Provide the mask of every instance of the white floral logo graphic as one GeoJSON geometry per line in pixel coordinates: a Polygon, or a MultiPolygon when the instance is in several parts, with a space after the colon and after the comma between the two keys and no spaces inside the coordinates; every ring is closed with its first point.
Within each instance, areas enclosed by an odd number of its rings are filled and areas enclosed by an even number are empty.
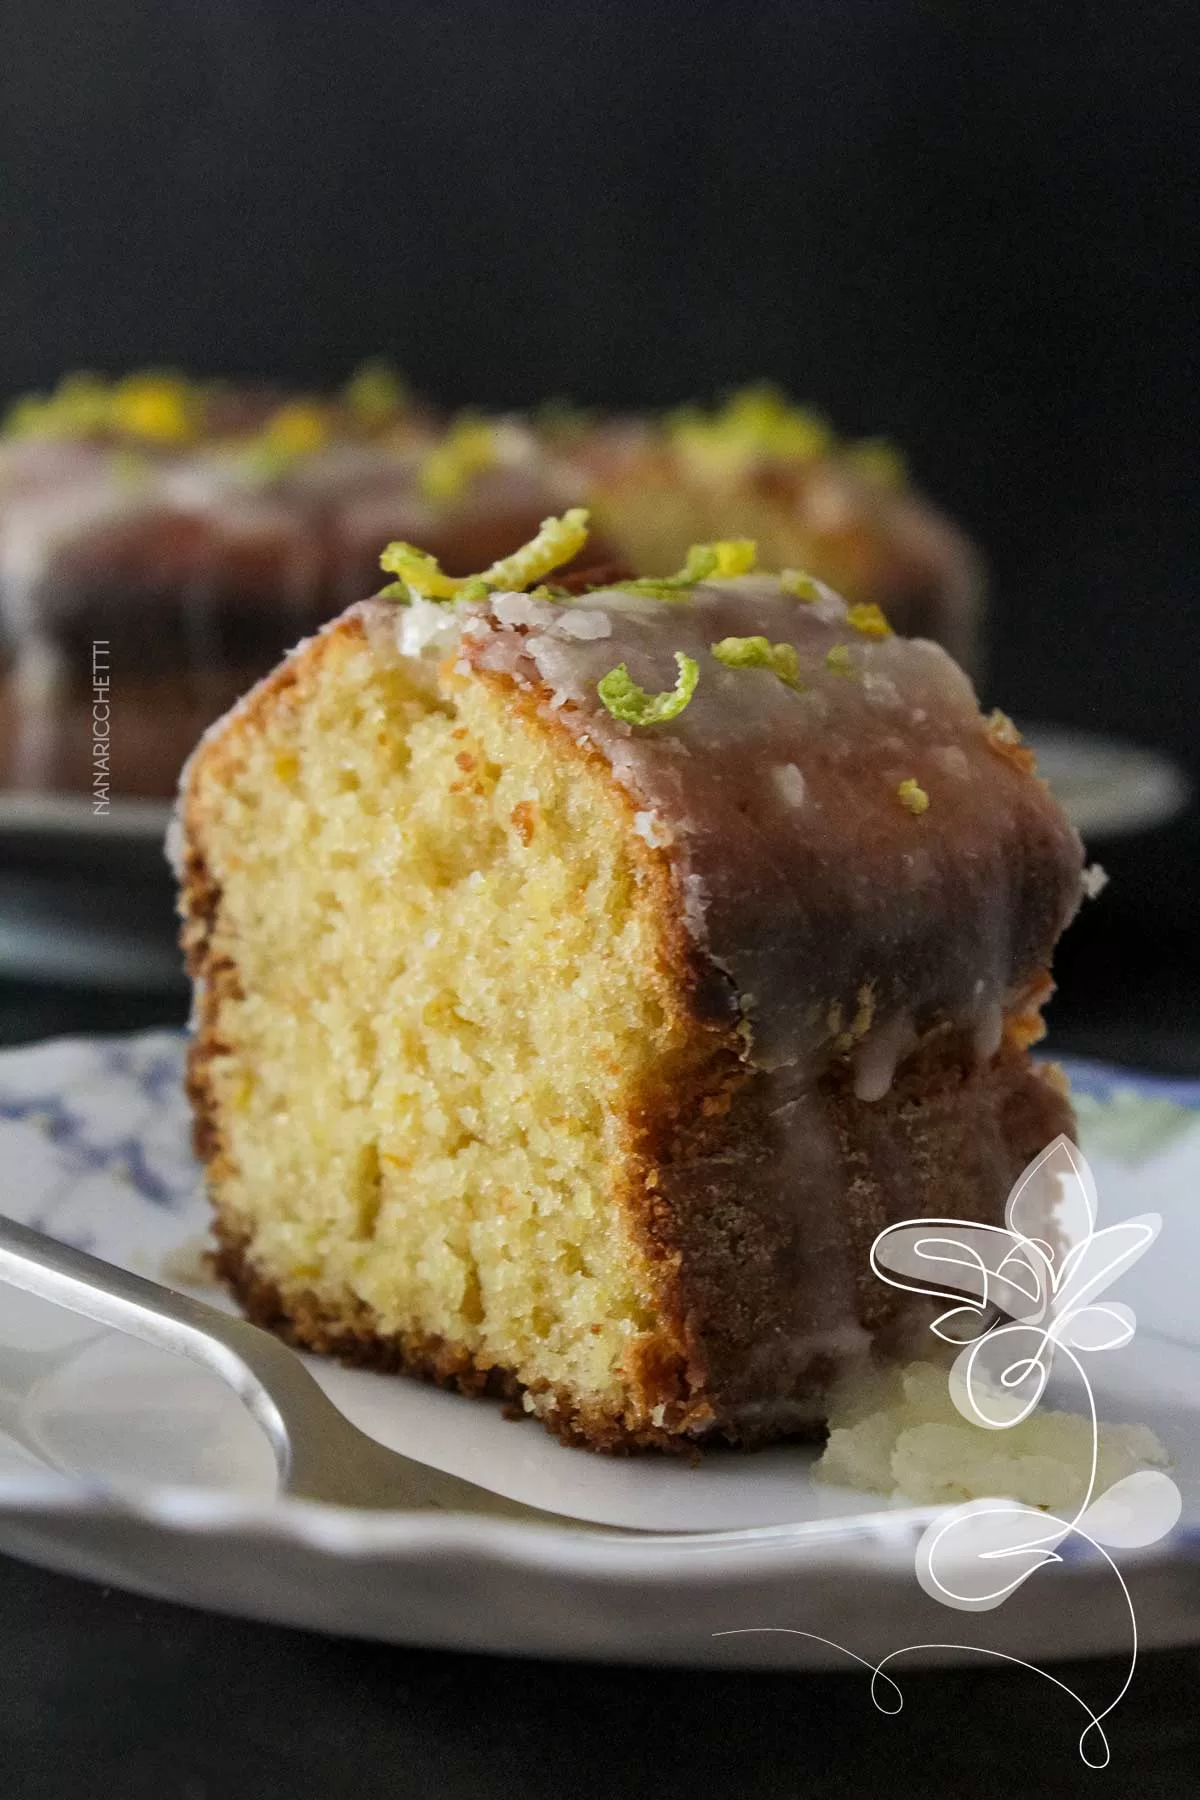
{"type": "MultiPolygon", "coordinates": [[[[888,1285],[948,1304],[930,1327],[945,1343],[961,1346],[949,1374],[951,1400],[971,1424],[994,1432],[1013,1428],[1029,1417],[1043,1398],[1055,1359],[1062,1356],[1081,1386],[1091,1424],[1091,1456],[1085,1491],[1072,1517],[1064,1518],[1009,1498],[981,1498],[941,1511],[923,1532],[916,1549],[916,1577],[926,1594],[949,1608],[978,1613],[1000,1607],[1037,1571],[1063,1561],[1062,1546],[1071,1536],[1091,1546],[1106,1561],[1120,1587],[1131,1628],[1130,1660],[1120,1691],[1098,1712],[1057,1676],[1021,1659],[979,1650],[1038,1673],[1073,1698],[1087,1715],[1078,1750],[1087,1766],[1106,1767],[1110,1753],[1102,1722],[1127,1693],[1137,1663],[1137,1624],[1131,1597],[1110,1550],[1146,1547],[1171,1532],[1181,1513],[1181,1494],[1172,1479],[1157,1468],[1134,1471],[1097,1494],[1100,1425],[1084,1358],[1128,1344],[1137,1329],[1130,1307],[1101,1297],[1146,1251],[1160,1233],[1161,1217],[1149,1212],[1099,1229],[1096,1190],[1089,1164],[1075,1144],[1061,1135],[1030,1163],[1009,1195],[1003,1228],[952,1219],[913,1219],[887,1227],[872,1244],[871,1268],[888,1285]]],[[[979,1648],[966,1643],[898,1648],[872,1667],[872,1697],[882,1712],[898,1712],[903,1701],[886,1665],[915,1650],[979,1648]]]]}
{"type": "Polygon", "coordinates": [[[1096,1185],[1085,1157],[1069,1139],[1061,1135],[1029,1165],[1009,1195],[1004,1228],[947,1220],[908,1221],[888,1228],[875,1239],[870,1260],[880,1278],[896,1287],[952,1302],[930,1328],[946,1342],[962,1345],[949,1376],[952,1402],[967,1421],[989,1430],[1008,1430],[1024,1421],[1042,1400],[1056,1355],[1065,1358],[1078,1377],[1091,1419],[1091,1460],[1085,1491],[1073,1517],[1062,1518],[1012,1500],[983,1498],[957,1506],[929,1525],[917,1545],[916,1574],[924,1592],[950,1608],[978,1612],[1001,1606],[1036,1570],[1061,1561],[1060,1547],[1071,1534],[1087,1542],[1105,1558],[1119,1583],[1129,1612],[1132,1640],[1129,1670],[1119,1693],[1102,1712],[1090,1714],[1078,1747],[1085,1763],[1104,1767],[1110,1756],[1101,1721],[1119,1703],[1133,1678],[1137,1649],[1136,1620],[1128,1589],[1108,1550],[1146,1546],[1170,1532],[1181,1514],[1181,1496],[1174,1482],[1161,1470],[1138,1470],[1096,1494],[1099,1435],[1094,1396],[1083,1357],[1127,1345],[1137,1328],[1131,1308],[1100,1296],[1151,1247],[1161,1228],[1161,1216],[1152,1212],[1098,1229],[1096,1185]]]}

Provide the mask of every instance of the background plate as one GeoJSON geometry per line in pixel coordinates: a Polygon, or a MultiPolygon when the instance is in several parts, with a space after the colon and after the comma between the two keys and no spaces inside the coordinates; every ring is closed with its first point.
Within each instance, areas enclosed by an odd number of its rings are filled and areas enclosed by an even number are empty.
{"type": "MultiPolygon", "coordinates": [[[[17,794],[0,791],[0,972],[37,982],[82,983],[98,989],[180,997],[186,988],[177,944],[172,880],[161,847],[171,810],[164,801],[114,800],[109,814],[96,816],[88,796],[17,794]]],[[[1191,791],[1184,773],[1164,755],[1112,739],[1036,725],[1025,733],[1038,754],[1039,764],[1078,829],[1093,843],[1165,823],[1184,807],[1191,791]]]]}
{"type": "MultiPolygon", "coordinates": [[[[1081,833],[1112,836],[1148,828],[1175,816],[1186,803],[1191,789],[1185,775],[1167,755],[1117,739],[1063,727],[1025,724],[1023,734],[1037,753],[1040,769],[1081,833]]],[[[0,791],[0,837],[118,842],[134,845],[161,844],[172,811],[169,801],[113,798],[107,814],[95,814],[90,795],[0,791]]]]}

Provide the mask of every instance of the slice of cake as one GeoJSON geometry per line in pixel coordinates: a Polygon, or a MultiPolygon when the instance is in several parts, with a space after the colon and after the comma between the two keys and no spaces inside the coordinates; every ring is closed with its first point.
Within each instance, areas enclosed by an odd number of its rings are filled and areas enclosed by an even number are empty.
{"type": "Polygon", "coordinates": [[[405,545],[384,560],[401,579],[302,646],[205,739],[184,778],[177,845],[186,949],[197,989],[189,1081],[226,1277],[252,1317],[304,1347],[516,1397],[561,1437],[607,1450],[723,1438],[747,1445],[821,1429],[831,1382],[875,1358],[911,1354],[929,1309],[873,1278],[868,1250],[887,1222],[924,1213],[1000,1222],[1011,1181],[1072,1119],[1060,1077],[1030,1062],[1053,944],[1080,899],[1081,846],[1004,718],[982,719],[969,681],[938,646],[895,636],[876,607],[850,606],[807,577],[753,575],[750,544],[697,547],[681,575],[574,594],[543,581],[580,548],[584,514],[572,514],[478,579],[457,582],[405,545]]]}

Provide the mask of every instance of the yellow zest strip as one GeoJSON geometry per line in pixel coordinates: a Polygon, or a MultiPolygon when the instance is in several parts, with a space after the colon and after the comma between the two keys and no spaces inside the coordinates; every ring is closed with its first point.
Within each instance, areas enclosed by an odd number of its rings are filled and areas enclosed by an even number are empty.
{"type": "Polygon", "coordinates": [[[701,466],[706,465],[716,472],[767,457],[793,462],[809,462],[827,453],[833,440],[829,425],[814,411],[794,405],[773,384],[763,383],[741,389],[712,413],[691,405],[669,415],[665,421],[666,433],[678,451],[701,466]]]}
{"type": "Polygon", "coordinates": [[[716,541],[712,546],[717,558],[715,574],[720,578],[732,578],[751,572],[757,560],[757,544],[755,540],[743,538],[716,541]]]}
{"type": "Polygon", "coordinates": [[[11,436],[62,439],[83,439],[101,435],[123,437],[153,445],[174,445],[194,441],[203,429],[203,410],[198,389],[180,375],[148,372],[132,374],[114,383],[100,376],[84,372],[65,376],[51,395],[28,395],[16,401],[4,419],[4,433],[11,436]]]}
{"type": "Polygon", "coordinates": [[[561,518],[551,517],[543,521],[536,537],[509,556],[495,563],[479,577],[491,590],[521,590],[549,575],[552,571],[568,562],[583,549],[587,541],[589,514],[586,508],[571,508],[561,518]]]}
{"type": "Polygon", "coordinates": [[[278,407],[267,419],[258,434],[238,446],[235,453],[236,463],[251,481],[273,482],[287,475],[295,465],[324,448],[329,440],[331,424],[327,408],[315,401],[295,400],[278,407]]]}
{"type": "Polygon", "coordinates": [[[846,617],[849,624],[863,635],[874,638],[885,638],[892,634],[892,628],[883,612],[875,602],[854,604],[848,608],[846,617]]]}
{"type": "Polygon", "coordinates": [[[913,814],[918,816],[927,811],[930,805],[930,797],[914,778],[908,778],[900,782],[896,790],[897,796],[903,806],[913,814]]]}
{"type": "Polygon", "coordinates": [[[108,430],[110,386],[103,378],[87,373],[78,373],[63,377],[56,391],[50,395],[28,394],[15,401],[5,416],[4,429],[6,435],[19,437],[58,438],[83,438],[108,430]]]}
{"type": "Polygon", "coordinates": [[[383,590],[386,594],[408,601],[414,596],[430,600],[451,600],[456,598],[464,584],[462,580],[443,574],[435,557],[406,542],[398,540],[387,545],[380,557],[380,568],[399,577],[396,583],[383,590]]]}
{"type": "Polygon", "coordinates": [[[330,422],[326,409],[315,402],[294,401],[281,406],[268,419],[263,429],[262,440],[265,447],[282,458],[297,459],[321,449],[330,437],[330,422]]]}
{"type": "Polygon", "coordinates": [[[176,445],[194,441],[202,430],[202,412],[196,387],[181,377],[162,374],[134,374],[118,382],[112,391],[109,404],[110,428],[117,433],[151,444],[176,445]]]}
{"type": "Polygon", "coordinates": [[[572,508],[560,518],[551,517],[544,520],[537,535],[529,543],[475,577],[458,578],[445,575],[434,556],[400,540],[388,545],[379,559],[383,571],[399,576],[399,581],[383,592],[406,601],[415,596],[431,600],[479,600],[496,591],[521,591],[542,580],[556,568],[571,560],[587,543],[589,514],[585,508],[572,508]]]}

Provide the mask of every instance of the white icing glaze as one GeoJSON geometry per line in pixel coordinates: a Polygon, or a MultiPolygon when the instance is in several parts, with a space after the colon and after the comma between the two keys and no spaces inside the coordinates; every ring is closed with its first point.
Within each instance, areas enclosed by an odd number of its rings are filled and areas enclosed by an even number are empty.
{"type": "Polygon", "coordinates": [[[634,815],[633,830],[652,848],[665,848],[674,842],[674,835],[669,826],[658,814],[648,811],[639,811],[634,815]]]}
{"type": "Polygon", "coordinates": [[[997,1002],[991,1002],[982,1012],[973,1032],[972,1039],[974,1052],[979,1061],[988,1061],[996,1054],[1002,1041],[1004,1022],[1003,1007],[997,1002]]]}
{"type": "Polygon", "coordinates": [[[938,765],[946,773],[956,779],[967,780],[970,776],[970,768],[964,751],[957,745],[936,747],[932,754],[938,765]]]}
{"type": "Polygon", "coordinates": [[[548,631],[556,624],[556,610],[545,601],[533,598],[524,592],[501,592],[493,597],[490,608],[492,614],[504,628],[511,630],[521,628],[536,627],[548,631]]]}
{"type": "Polygon", "coordinates": [[[167,826],[163,845],[164,855],[177,882],[182,882],[184,873],[185,844],[182,823],[177,809],[174,809],[167,826]]]}
{"type": "Polygon", "coordinates": [[[559,616],[555,628],[560,635],[576,639],[598,639],[612,636],[612,624],[606,612],[581,607],[565,609],[559,616]]]}
{"type": "Polygon", "coordinates": [[[878,703],[894,706],[902,705],[901,696],[895,683],[888,677],[868,669],[862,676],[863,691],[878,703]]]}
{"type": "Polygon", "coordinates": [[[395,630],[397,646],[402,656],[410,658],[420,657],[432,652],[444,653],[453,646],[463,627],[461,608],[417,597],[411,603],[395,608],[395,630]]]}
{"type": "Polygon", "coordinates": [[[684,922],[694,939],[699,943],[705,942],[707,935],[707,909],[710,893],[703,878],[695,874],[688,874],[683,877],[682,885],[684,922]]]}
{"type": "Polygon", "coordinates": [[[882,1099],[891,1088],[897,1065],[915,1042],[916,1036],[910,1015],[901,1013],[871,1030],[854,1054],[854,1094],[860,1101],[876,1102],[882,1099]]]}
{"type": "Polygon", "coordinates": [[[48,625],[42,591],[57,553],[102,526],[151,513],[163,503],[156,483],[149,476],[146,483],[123,483],[102,470],[83,483],[53,492],[36,491],[8,503],[0,516],[0,603],[5,631],[18,644],[25,639],[44,636],[48,625]]]}
{"type": "Polygon", "coordinates": [[[807,787],[801,770],[793,763],[779,764],[771,770],[771,775],[775,788],[785,804],[792,807],[799,807],[805,804],[807,796],[807,787]]]}

